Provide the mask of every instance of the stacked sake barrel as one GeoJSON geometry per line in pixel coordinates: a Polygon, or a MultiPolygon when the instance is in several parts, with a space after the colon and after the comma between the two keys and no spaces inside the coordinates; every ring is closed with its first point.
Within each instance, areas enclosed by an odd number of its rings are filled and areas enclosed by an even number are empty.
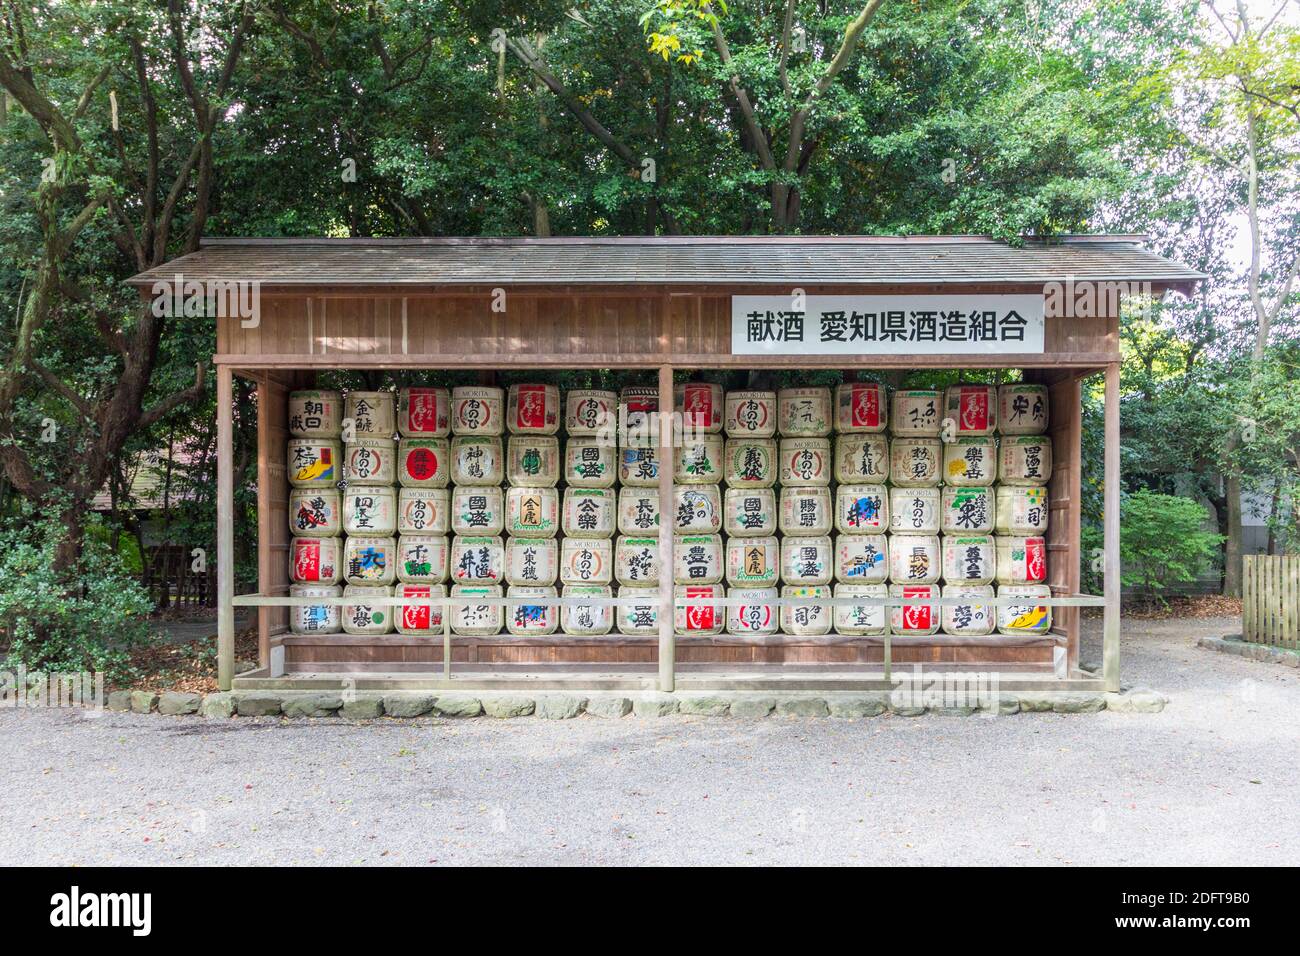
{"type": "Polygon", "coordinates": [[[926,635],[941,629],[952,636],[982,636],[997,631],[1009,635],[1045,633],[1050,627],[1050,609],[1039,605],[997,609],[978,600],[996,597],[1048,597],[1044,533],[1047,519],[1046,485],[1051,469],[1046,389],[1035,384],[957,385],[945,390],[899,390],[893,400],[889,471],[890,536],[888,540],[891,596],[918,599],[891,612],[890,631],[900,635],[926,635]],[[940,609],[927,601],[937,598],[971,598],[971,603],[940,609]]]}

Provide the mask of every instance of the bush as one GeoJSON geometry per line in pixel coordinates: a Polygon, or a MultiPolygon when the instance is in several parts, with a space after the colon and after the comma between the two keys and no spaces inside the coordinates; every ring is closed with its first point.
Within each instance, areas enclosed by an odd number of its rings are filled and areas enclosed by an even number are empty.
{"type": "Polygon", "coordinates": [[[129,679],[129,650],[149,639],[148,616],[152,605],[145,590],[100,536],[87,533],[82,557],[71,575],[63,580],[52,570],[55,551],[62,529],[57,523],[28,515],[0,527],[0,625],[5,631],[3,663],[10,670],[24,665],[29,671],[54,672],[104,671],[106,683],[129,679]]]}
{"type": "Polygon", "coordinates": [[[1122,583],[1137,588],[1142,597],[1150,601],[1164,603],[1163,592],[1175,584],[1190,582],[1209,565],[1224,540],[1222,536],[1205,530],[1206,512],[1198,502],[1187,498],[1160,494],[1144,489],[1125,496],[1121,510],[1121,542],[1122,583]]]}

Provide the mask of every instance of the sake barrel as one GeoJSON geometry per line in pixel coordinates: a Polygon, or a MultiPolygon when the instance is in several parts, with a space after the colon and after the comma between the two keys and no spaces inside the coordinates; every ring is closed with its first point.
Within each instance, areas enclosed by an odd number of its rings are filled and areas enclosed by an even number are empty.
{"type": "Polygon", "coordinates": [[[641,637],[658,636],[658,626],[659,601],[657,589],[652,587],[619,587],[618,598],[637,600],[636,604],[616,608],[618,629],[621,634],[641,637]]]}
{"type": "Polygon", "coordinates": [[[554,584],[558,576],[560,546],[555,538],[509,538],[506,543],[505,564],[506,584],[522,586],[549,586],[554,584]]]}
{"type": "Polygon", "coordinates": [[[953,636],[984,636],[992,633],[995,625],[995,608],[985,603],[980,603],[980,599],[990,599],[994,597],[994,589],[988,585],[949,585],[941,589],[942,598],[971,599],[971,603],[952,606],[943,606],[940,611],[943,633],[953,636]]]}
{"type": "MultiPolygon", "coordinates": [[[[824,636],[830,632],[833,622],[831,605],[821,603],[802,603],[797,605],[781,606],[779,618],[781,631],[788,635],[806,637],[824,636]]],[[[806,601],[812,600],[827,601],[831,598],[831,588],[827,586],[787,586],[782,587],[781,594],[783,599],[806,601]]]]}
{"type": "MultiPolygon", "coordinates": [[[[839,634],[847,636],[883,635],[886,630],[886,615],[884,606],[871,606],[863,604],[838,606],[833,607],[834,630],[839,634]]],[[[857,598],[870,599],[884,599],[888,597],[888,587],[884,584],[865,585],[839,583],[833,587],[833,597],[837,600],[857,598]]]]}
{"type": "Polygon", "coordinates": [[[453,533],[465,535],[498,535],[503,532],[505,521],[503,491],[496,487],[485,487],[465,486],[452,489],[450,500],[450,528],[453,533]]]}
{"type": "Polygon", "coordinates": [[[834,569],[834,550],[830,535],[816,537],[793,537],[783,539],[781,543],[781,578],[785,583],[795,585],[824,585],[830,583],[834,569]]]}
{"type": "MultiPolygon", "coordinates": [[[[612,630],[614,618],[614,607],[593,603],[564,606],[560,608],[561,629],[564,634],[571,636],[604,636],[612,630]]],[[[613,591],[610,586],[590,585],[569,585],[561,588],[561,597],[568,599],[588,598],[597,599],[612,599],[613,591]]]]}
{"type": "Polygon", "coordinates": [[[691,382],[674,385],[674,407],[681,414],[683,433],[717,433],[722,431],[724,414],[724,394],[721,385],[709,383],[691,382]]]}
{"type": "Polygon", "coordinates": [[[450,405],[450,394],[447,388],[433,387],[409,387],[399,390],[397,430],[401,436],[411,438],[446,438],[450,433],[451,418],[450,405]]]}
{"type": "Polygon", "coordinates": [[[291,438],[287,444],[287,473],[291,487],[299,488],[334,488],[342,478],[342,443],[336,440],[313,438],[291,438]]]}
{"type": "Polygon", "coordinates": [[[566,536],[605,538],[612,537],[616,528],[619,498],[614,489],[568,488],[564,492],[562,512],[562,529],[566,536]]]}
{"type": "Polygon", "coordinates": [[[673,535],[673,571],[675,584],[716,584],[721,582],[725,571],[722,538],[719,534],[700,535],[673,535]]]}
{"type": "Polygon", "coordinates": [[[555,487],[515,487],[508,488],[505,494],[506,504],[505,530],[512,536],[525,537],[552,537],[558,532],[560,525],[560,514],[559,493],[555,487]]]}
{"type": "Polygon", "coordinates": [[[509,387],[506,406],[506,427],[512,435],[554,435],[559,429],[561,412],[560,391],[557,386],[546,384],[516,384],[509,387]]]}
{"type": "MultiPolygon", "coordinates": [[[[602,438],[588,437],[569,437],[564,448],[564,481],[571,487],[609,488],[613,486],[617,476],[616,459],[617,450],[614,444],[602,438]]],[[[657,484],[657,471],[654,484],[657,484]]]]}
{"type": "MultiPolygon", "coordinates": [[[[396,631],[405,636],[422,636],[426,637],[444,634],[443,606],[437,605],[410,603],[393,608],[396,631]]],[[[437,598],[446,596],[446,585],[399,583],[394,588],[394,597],[405,598],[437,598]]]]}
{"type": "Polygon", "coordinates": [[[997,476],[997,447],[994,437],[969,437],[956,439],[943,445],[943,475],[946,482],[953,485],[974,486],[992,486],[997,476]]]}
{"type": "Polygon", "coordinates": [[[889,529],[889,491],[883,484],[841,484],[835,490],[835,527],[844,534],[881,534],[889,529]]]}
{"type": "Polygon", "coordinates": [[[799,387],[780,390],[778,394],[778,430],[783,437],[822,437],[830,434],[833,420],[830,388],[824,387],[799,387]]]}
{"type": "Polygon", "coordinates": [[[830,438],[783,438],[780,442],[780,463],[779,480],[782,485],[830,485],[832,473],[831,448],[830,438]]]}
{"type": "Polygon", "coordinates": [[[451,615],[451,629],[457,636],[495,636],[501,631],[504,613],[503,607],[485,602],[503,597],[501,587],[494,585],[453,585],[450,596],[464,599],[468,602],[465,606],[453,607],[451,615]],[[476,599],[486,603],[475,603],[476,599]]]}
{"type": "Polygon", "coordinates": [[[620,585],[635,587],[648,587],[657,585],[659,580],[660,566],[657,538],[621,535],[616,539],[614,560],[615,566],[615,577],[620,585]]]}
{"type": "MultiPolygon", "coordinates": [[[[333,634],[341,632],[341,607],[337,605],[320,604],[296,606],[290,608],[290,631],[295,634],[333,634]]],[[[341,597],[343,588],[337,586],[291,585],[289,589],[290,597],[305,598],[341,597]]]]}
{"type": "Polygon", "coordinates": [[[989,533],[993,531],[995,522],[995,497],[993,489],[988,487],[963,487],[946,486],[942,493],[942,531],[946,534],[966,534],[989,533]]]}
{"type": "Polygon", "coordinates": [[[722,523],[722,503],[720,489],[717,485],[676,485],[673,490],[674,512],[674,530],[683,533],[714,533],[720,530],[722,523]]]}
{"type": "Polygon", "coordinates": [[[441,584],[447,577],[449,554],[449,541],[446,535],[432,535],[406,534],[397,538],[397,578],[399,582],[410,584],[441,584]]]}
{"type": "Polygon", "coordinates": [[[565,585],[574,584],[607,585],[613,581],[613,542],[608,539],[574,538],[564,538],[561,547],[560,579],[565,585]]]}
{"type": "Polygon", "coordinates": [[[335,489],[291,489],[288,507],[291,534],[303,537],[336,537],[342,533],[342,495],[335,489]]]}
{"type": "Polygon", "coordinates": [[[920,389],[901,389],[894,392],[890,426],[893,436],[924,437],[938,437],[941,432],[943,394],[940,390],[920,389]]]}
{"type": "Polygon", "coordinates": [[[345,539],[343,562],[345,579],[349,584],[386,586],[395,582],[397,558],[396,537],[356,537],[350,536],[345,539]]]}
{"type": "Polygon", "coordinates": [[[348,486],[373,485],[391,486],[397,483],[397,444],[391,439],[363,437],[345,444],[345,462],[344,475],[348,486]]]}
{"type": "Polygon", "coordinates": [[[288,398],[288,431],[291,436],[309,438],[341,438],[344,401],[340,392],[328,390],[301,390],[290,392],[288,398]]]}
{"type": "Polygon", "coordinates": [[[727,607],[727,633],[736,636],[762,636],[776,633],[779,626],[779,618],[777,606],[774,602],[778,599],[778,590],[774,588],[758,588],[754,589],[732,589],[729,594],[730,598],[744,600],[743,604],[727,607]]]}
{"type": "MultiPolygon", "coordinates": [[[[619,448],[618,469],[618,479],[624,486],[641,487],[658,487],[659,476],[658,448],[653,445],[626,445],[619,448]]],[[[612,479],[605,486],[612,484],[612,479]]]]}
{"type": "Polygon", "coordinates": [[[602,436],[608,441],[615,441],[618,424],[618,395],[612,391],[593,389],[568,389],[565,398],[565,427],[569,436],[602,436]]]}
{"type": "Polygon", "coordinates": [[[1024,435],[1043,434],[1049,425],[1049,398],[1047,386],[1025,383],[1013,383],[1000,386],[998,390],[999,430],[1002,435],[1024,435]]]}
{"type": "Polygon", "coordinates": [[[659,525],[659,497],[657,488],[626,487],[618,490],[618,529],[620,534],[637,535],[644,535],[656,532],[659,525]]]}
{"type": "Polygon", "coordinates": [[[881,434],[840,436],[835,439],[834,466],[836,480],[843,483],[879,484],[888,480],[890,464],[889,443],[887,438],[881,434]]]}
{"type": "Polygon", "coordinates": [[[780,491],[779,527],[782,534],[792,536],[817,536],[829,534],[834,525],[833,499],[829,487],[783,486],[780,491]]]}
{"type": "Polygon", "coordinates": [[[291,540],[290,578],[293,583],[324,586],[337,584],[341,578],[343,565],[343,546],[341,538],[296,537],[291,540]]]}
{"type": "Polygon", "coordinates": [[[754,438],[730,438],[726,443],[724,451],[726,482],[730,488],[770,488],[776,483],[778,471],[778,444],[774,439],[754,438]]]}
{"type": "Polygon", "coordinates": [[[890,581],[896,584],[933,584],[938,582],[941,573],[940,539],[935,535],[894,534],[890,536],[889,547],[890,581]]]}
{"type": "Polygon", "coordinates": [[[674,630],[678,636],[712,636],[722,633],[726,620],[726,607],[691,602],[702,599],[722,599],[726,597],[726,589],[721,585],[677,585],[674,589],[675,604],[674,609],[674,630]]]}
{"type": "Polygon", "coordinates": [[[939,604],[930,603],[940,597],[940,588],[935,584],[913,585],[892,584],[890,588],[890,596],[904,599],[907,603],[890,609],[890,632],[896,636],[911,637],[933,635],[940,626],[939,604]]]}
{"type": "Polygon", "coordinates": [[[1043,436],[1008,436],[1001,439],[999,463],[999,474],[1003,485],[1046,485],[1052,474],[1052,444],[1050,438],[1043,436]]]}
{"type": "Polygon", "coordinates": [[[1047,579],[1047,559],[1045,539],[1037,536],[996,535],[996,580],[999,585],[1043,584],[1047,579]]]}
{"type": "Polygon", "coordinates": [[[350,486],[342,497],[344,531],[350,536],[392,536],[396,530],[396,511],[397,507],[396,490],[389,486],[350,486]]]}
{"type": "Polygon", "coordinates": [[[534,435],[511,435],[507,441],[507,480],[513,485],[540,487],[553,487],[558,483],[562,465],[559,439],[554,436],[534,435]]]}
{"type": "Polygon", "coordinates": [[[346,442],[366,438],[391,439],[396,432],[396,420],[394,394],[388,391],[349,391],[345,397],[343,431],[346,442]]]}
{"type": "Polygon", "coordinates": [[[997,387],[992,385],[966,385],[960,384],[947,387],[945,405],[945,417],[953,420],[956,437],[976,437],[993,435],[997,426],[997,410],[998,406],[997,387]]]}
{"type": "Polygon", "coordinates": [[[904,487],[890,489],[890,530],[896,533],[911,534],[937,534],[939,530],[941,494],[939,488],[923,488],[904,487]]]}
{"type": "Polygon", "coordinates": [[[729,536],[736,537],[768,536],[774,533],[777,527],[777,505],[775,491],[770,488],[727,488],[724,498],[724,530],[729,536]]]}
{"type": "Polygon", "coordinates": [[[343,588],[343,597],[353,599],[343,605],[341,611],[341,622],[344,632],[354,635],[381,635],[392,632],[395,607],[386,605],[372,605],[364,602],[366,598],[389,597],[393,596],[393,588],[388,586],[361,585],[349,584],[343,588]]]}
{"type": "Polygon", "coordinates": [[[994,535],[950,535],[943,536],[943,580],[950,585],[985,585],[993,583],[996,573],[996,548],[994,535]]]}
{"type": "Polygon", "coordinates": [[[451,430],[454,435],[483,436],[501,436],[504,431],[504,392],[501,388],[489,386],[461,386],[453,388],[451,396],[451,430]]]}
{"type": "Polygon", "coordinates": [[[996,530],[998,534],[1011,535],[1041,535],[1047,530],[1049,515],[1048,490],[1043,486],[1015,486],[1001,485],[996,488],[996,530]]]}
{"type": "Polygon", "coordinates": [[[937,438],[902,437],[893,439],[890,444],[890,474],[892,483],[897,486],[915,487],[939,485],[940,480],[940,462],[943,452],[943,443],[937,438]]]}
{"type": "Polygon", "coordinates": [[[716,484],[722,480],[724,464],[724,438],[717,434],[700,434],[690,438],[684,438],[681,444],[674,449],[674,480],[680,484],[716,484]]]}
{"type": "Polygon", "coordinates": [[[781,557],[780,541],[774,536],[762,537],[740,537],[728,539],[726,546],[726,583],[732,587],[771,587],[778,583],[780,573],[781,557]]]}
{"type": "Polygon", "coordinates": [[[852,534],[841,534],[836,537],[834,573],[836,581],[846,584],[882,584],[887,581],[889,572],[889,536],[877,534],[866,535],[852,534]]]}
{"type": "MultiPolygon", "coordinates": [[[[553,634],[558,626],[559,618],[559,608],[554,605],[527,603],[521,603],[505,608],[506,627],[509,633],[519,637],[533,637],[553,634]]],[[[535,599],[555,598],[557,594],[556,588],[549,586],[510,586],[507,591],[507,598],[535,599]]]]}
{"type": "Polygon", "coordinates": [[[836,433],[841,434],[864,433],[879,433],[884,431],[888,422],[887,396],[885,386],[873,383],[853,382],[840,384],[836,389],[836,433]]]}
{"type": "Polygon", "coordinates": [[[657,442],[657,430],[654,426],[653,413],[658,412],[658,388],[646,386],[627,386],[620,391],[619,402],[622,409],[622,426],[639,437],[639,441],[657,442]]]}
{"type": "Polygon", "coordinates": [[[1026,603],[997,607],[997,623],[999,633],[1008,636],[1039,635],[1049,633],[1052,622],[1051,606],[1032,603],[1034,598],[1051,598],[1051,588],[1045,585],[1003,585],[998,588],[998,596],[1004,598],[1026,599],[1026,603]]]}
{"type": "Polygon", "coordinates": [[[498,585],[504,578],[504,544],[501,536],[473,535],[455,535],[452,539],[449,570],[454,583],[498,585]]]}
{"type": "Polygon", "coordinates": [[[402,487],[420,487],[445,488],[450,480],[450,444],[446,438],[423,438],[403,438],[398,445],[398,459],[397,473],[398,481],[402,487]]]}
{"type": "Polygon", "coordinates": [[[452,439],[451,450],[452,460],[451,479],[457,485],[498,486],[502,483],[504,474],[502,442],[500,438],[468,435],[457,435],[452,439]]]}
{"type": "Polygon", "coordinates": [[[727,392],[725,400],[725,431],[728,436],[734,438],[769,438],[775,435],[777,422],[777,394],[773,391],[744,390],[727,392]]]}
{"type": "Polygon", "coordinates": [[[398,493],[397,531],[402,534],[411,533],[446,534],[450,531],[451,493],[446,489],[400,488],[398,493]]]}

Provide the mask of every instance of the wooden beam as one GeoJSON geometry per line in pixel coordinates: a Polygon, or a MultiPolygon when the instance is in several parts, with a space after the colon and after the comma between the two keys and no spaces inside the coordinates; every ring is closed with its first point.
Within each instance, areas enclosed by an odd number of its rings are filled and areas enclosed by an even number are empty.
{"type": "Polygon", "coordinates": [[[304,369],[311,368],[402,369],[563,368],[654,368],[667,359],[675,366],[703,369],[814,369],[1025,368],[1073,369],[1089,374],[1119,361],[1119,355],[1108,352],[1040,353],[993,355],[863,355],[855,362],[852,357],[802,355],[764,356],[692,353],[591,353],[587,352],[506,354],[496,351],[467,354],[449,353],[412,354],[343,352],[332,350],[325,354],[217,354],[214,363],[249,369],[304,369]]]}
{"type": "Polygon", "coordinates": [[[217,368],[217,578],[218,600],[218,684],[221,691],[230,691],[234,674],[235,643],[233,541],[234,508],[233,469],[233,371],[228,365],[217,368]]]}
{"type": "Polygon", "coordinates": [[[659,644],[658,659],[660,692],[673,692],[675,684],[674,586],[672,545],[674,521],[673,498],[673,367],[666,364],[659,367],[659,445],[658,452],[659,474],[659,507],[660,517],[659,540],[660,577],[659,644]]]}
{"type": "Polygon", "coordinates": [[[1121,591],[1120,534],[1120,365],[1114,362],[1106,368],[1104,407],[1104,596],[1106,600],[1103,621],[1103,678],[1107,691],[1120,692],[1120,609],[1121,591]]]}

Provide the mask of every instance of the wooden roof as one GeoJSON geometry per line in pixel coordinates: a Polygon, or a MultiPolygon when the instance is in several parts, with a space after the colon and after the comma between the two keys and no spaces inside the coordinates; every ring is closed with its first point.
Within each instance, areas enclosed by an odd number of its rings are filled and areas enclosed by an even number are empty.
{"type": "Polygon", "coordinates": [[[1027,283],[1074,280],[1109,281],[1149,281],[1164,287],[1187,287],[1206,276],[1143,248],[1144,236],[1068,236],[1048,242],[1027,239],[1019,248],[984,236],[879,237],[638,237],[616,238],[217,238],[205,240],[199,250],[129,279],[129,284],[144,287],[182,275],[186,281],[258,281],[266,286],[303,288],[315,286],[398,287],[554,285],[704,285],[757,286],[1027,283]]]}

